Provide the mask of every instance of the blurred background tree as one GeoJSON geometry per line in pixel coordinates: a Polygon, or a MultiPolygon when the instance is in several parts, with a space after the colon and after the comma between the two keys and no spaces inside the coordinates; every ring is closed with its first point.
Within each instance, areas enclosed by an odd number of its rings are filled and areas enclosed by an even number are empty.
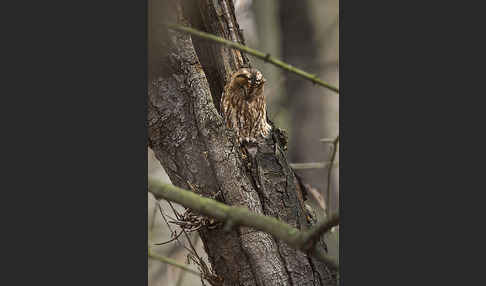
{"type": "MultiPolygon", "coordinates": [[[[306,1],[284,0],[267,0],[263,1],[241,0],[234,0],[236,15],[246,41],[246,45],[268,53],[294,66],[314,74],[334,86],[339,86],[339,0],[306,1]]],[[[279,127],[289,131],[289,159],[291,163],[321,162],[330,161],[330,145],[318,141],[322,138],[336,138],[339,130],[339,96],[333,92],[315,85],[292,74],[259,60],[254,60],[251,65],[260,70],[268,80],[265,91],[267,99],[270,119],[279,127]]],[[[149,260],[149,285],[201,285],[200,278],[167,264],[149,260]]],[[[156,200],[148,192],[148,221],[151,243],[162,242],[171,239],[169,230],[156,205],[156,200]]],[[[328,185],[327,176],[328,168],[296,170],[306,183],[317,189],[327,202],[326,189],[328,185]]],[[[154,0],[149,2],[149,20],[152,24],[149,29],[149,43],[154,51],[164,52],[158,38],[150,37],[163,29],[160,8],[154,0]]],[[[154,248],[154,252],[175,259],[183,264],[187,262],[187,250],[177,242],[154,248]]],[[[331,213],[339,212],[339,169],[334,167],[331,178],[331,213]]],[[[149,175],[170,182],[168,177],[150,149],[148,155],[148,163],[149,175]]],[[[338,232],[333,232],[327,239],[330,255],[338,257],[338,232]]],[[[195,232],[191,238],[198,253],[206,260],[203,245],[195,232]]],[[[157,55],[149,55],[149,69],[161,68],[154,60],[157,55]]],[[[170,210],[166,202],[161,202],[162,211],[169,214],[170,210]]],[[[339,151],[335,159],[339,163],[339,151]]],[[[193,270],[197,270],[196,266],[192,265],[193,270]]]]}

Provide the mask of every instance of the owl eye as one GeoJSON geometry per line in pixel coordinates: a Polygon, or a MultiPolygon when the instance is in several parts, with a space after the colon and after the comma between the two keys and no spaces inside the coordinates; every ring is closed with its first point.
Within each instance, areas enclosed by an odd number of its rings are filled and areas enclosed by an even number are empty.
{"type": "Polygon", "coordinates": [[[239,74],[241,75],[237,75],[235,79],[238,84],[242,86],[247,85],[248,81],[250,80],[247,74],[239,74]]]}
{"type": "Polygon", "coordinates": [[[244,73],[242,74],[237,75],[237,78],[248,79],[249,79],[249,75],[244,73]]]}

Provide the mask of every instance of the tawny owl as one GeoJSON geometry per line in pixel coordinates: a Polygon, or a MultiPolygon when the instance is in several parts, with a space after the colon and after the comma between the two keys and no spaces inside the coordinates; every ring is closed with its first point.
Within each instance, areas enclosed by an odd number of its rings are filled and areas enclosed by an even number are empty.
{"type": "Polygon", "coordinates": [[[232,128],[235,132],[240,142],[255,142],[260,137],[266,137],[270,134],[271,126],[268,124],[266,114],[266,106],[264,94],[264,86],[265,80],[261,72],[255,69],[246,68],[242,68],[232,74],[229,81],[225,86],[221,101],[221,108],[228,128],[232,128]]]}

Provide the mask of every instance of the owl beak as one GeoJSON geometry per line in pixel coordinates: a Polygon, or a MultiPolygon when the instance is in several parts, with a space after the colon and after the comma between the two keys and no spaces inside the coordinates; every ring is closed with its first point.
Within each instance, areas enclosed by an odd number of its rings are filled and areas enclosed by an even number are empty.
{"type": "Polygon", "coordinates": [[[245,99],[249,99],[249,95],[248,91],[246,87],[244,87],[243,90],[245,99]]]}

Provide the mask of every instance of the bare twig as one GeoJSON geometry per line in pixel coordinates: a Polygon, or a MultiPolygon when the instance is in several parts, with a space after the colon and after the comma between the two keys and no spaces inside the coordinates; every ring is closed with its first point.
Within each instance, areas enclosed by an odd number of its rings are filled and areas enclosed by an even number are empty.
{"type": "Polygon", "coordinates": [[[265,61],[275,65],[283,69],[294,73],[302,77],[311,81],[316,84],[320,85],[339,94],[339,89],[319,79],[317,75],[306,72],[271,56],[269,53],[266,54],[262,52],[248,47],[232,41],[230,41],[212,34],[204,32],[185,26],[174,24],[167,26],[171,29],[189,33],[192,35],[209,40],[232,47],[248,54],[252,55],[265,61]]]}
{"type": "MultiPolygon", "coordinates": [[[[183,280],[185,276],[185,273],[187,272],[181,272],[181,273],[178,278],[177,281],[176,286],[178,286],[183,285],[183,280]]],[[[199,238],[197,235],[196,238],[196,242],[197,242],[199,238]]],[[[203,284],[204,286],[204,281],[203,284]]],[[[201,278],[202,280],[202,277],[201,278]]]]}
{"type": "MultiPolygon", "coordinates": [[[[331,210],[331,176],[333,167],[328,169],[327,188],[327,197],[326,195],[327,206],[326,210],[327,218],[330,218],[331,210]]],[[[331,164],[334,164],[335,159],[338,147],[339,139],[339,135],[334,139],[333,144],[331,159],[331,164]]]]}
{"type": "MultiPolygon", "coordinates": [[[[161,215],[167,226],[172,235],[176,235],[176,231],[173,231],[170,225],[165,216],[166,216],[163,212],[162,208],[159,201],[157,201],[157,205],[161,215]]],[[[184,247],[184,244],[181,242],[180,242],[178,238],[180,236],[176,236],[176,240],[179,245],[184,247]]]]}
{"type": "MultiPolygon", "coordinates": [[[[192,259],[198,266],[202,274],[201,279],[205,279],[209,281],[213,286],[215,278],[217,280],[220,278],[212,272],[207,265],[204,260],[200,257],[195,248],[190,238],[185,229],[181,226],[181,231],[179,235],[183,233],[190,247],[190,248],[186,247],[185,244],[181,243],[178,238],[179,236],[175,238],[188,252],[188,257],[192,259]]],[[[178,220],[182,220],[184,215],[179,214],[170,201],[168,200],[169,205],[174,213],[178,220]]],[[[195,191],[191,184],[187,182],[193,191],[195,191]]]]}
{"type": "Polygon", "coordinates": [[[190,273],[199,276],[197,277],[201,277],[201,274],[198,272],[190,268],[185,265],[179,263],[175,260],[167,257],[158,255],[153,253],[149,250],[148,256],[153,259],[172,265],[190,273]]]}
{"type": "Polygon", "coordinates": [[[337,217],[333,217],[329,220],[320,223],[309,230],[301,231],[273,217],[257,214],[243,207],[232,207],[219,202],[169,184],[165,184],[153,179],[149,179],[149,189],[156,198],[163,198],[175,202],[192,209],[202,214],[213,217],[230,225],[243,225],[257,229],[271,234],[276,238],[285,242],[290,246],[312,254],[319,258],[326,261],[331,265],[338,268],[337,262],[321,253],[319,253],[319,248],[315,247],[315,236],[322,234],[328,230],[327,225],[334,225],[340,221],[337,217]]]}
{"type": "Polygon", "coordinates": [[[179,237],[183,232],[182,231],[178,233],[180,234],[175,234],[175,236],[173,232],[174,237],[171,239],[167,241],[160,243],[156,243],[152,244],[155,245],[160,246],[171,242],[178,239],[179,237]]]}
{"type": "Polygon", "coordinates": [[[335,140],[335,138],[323,138],[319,140],[320,142],[325,143],[333,143],[335,140]]]}
{"type": "MultiPolygon", "coordinates": [[[[330,162],[318,162],[300,163],[291,163],[289,164],[292,168],[297,170],[302,169],[318,169],[325,168],[331,165],[332,162],[328,161],[330,162]]],[[[333,163],[336,164],[336,162],[333,163]]]]}
{"type": "MultiPolygon", "coordinates": [[[[171,217],[166,214],[164,214],[160,205],[160,202],[157,202],[160,212],[169,230],[174,237],[175,235],[175,241],[176,239],[178,245],[183,247],[185,249],[190,253],[191,253],[191,249],[190,249],[182,242],[179,239],[180,234],[183,233],[185,233],[184,229],[181,229],[181,233],[180,232],[178,236],[176,232],[176,231],[171,228],[170,224],[165,217],[166,216],[171,217]]],[[[178,220],[181,216],[180,215],[175,209],[170,201],[167,201],[173,212],[177,219],[178,217],[178,220]]]]}
{"type": "MultiPolygon", "coordinates": [[[[155,205],[154,206],[152,214],[151,223],[149,229],[148,238],[149,236],[149,242],[152,238],[154,225],[155,225],[155,217],[156,219],[155,215],[157,211],[157,209],[155,205]]],[[[158,204],[157,200],[156,203],[157,204],[158,204]]]]}

